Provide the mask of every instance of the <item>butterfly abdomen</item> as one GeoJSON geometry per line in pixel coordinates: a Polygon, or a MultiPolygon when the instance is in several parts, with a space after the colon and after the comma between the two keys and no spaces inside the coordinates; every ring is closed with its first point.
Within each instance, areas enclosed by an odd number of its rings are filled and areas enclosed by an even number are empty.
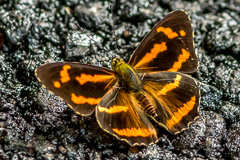
{"type": "Polygon", "coordinates": [[[156,111],[154,107],[147,97],[142,93],[141,92],[137,92],[136,94],[135,92],[135,97],[140,103],[143,108],[145,113],[150,116],[154,117],[158,116],[157,115],[156,111]]]}

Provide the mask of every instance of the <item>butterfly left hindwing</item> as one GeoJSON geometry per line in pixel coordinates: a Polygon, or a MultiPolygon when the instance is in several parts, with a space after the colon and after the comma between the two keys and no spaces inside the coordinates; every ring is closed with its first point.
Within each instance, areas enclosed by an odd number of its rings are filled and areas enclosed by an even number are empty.
{"type": "Polygon", "coordinates": [[[133,95],[133,94],[127,92],[123,89],[117,85],[116,85],[104,96],[102,100],[99,104],[96,109],[96,117],[99,124],[102,129],[118,138],[119,139],[128,142],[131,146],[136,145],[148,145],[157,141],[158,140],[156,131],[154,127],[150,121],[147,116],[141,108],[141,106],[133,95]]]}
{"type": "Polygon", "coordinates": [[[69,106],[72,109],[78,114],[83,116],[87,116],[92,114],[96,106],[101,100],[105,93],[115,84],[116,80],[113,71],[109,69],[85,64],[69,62],[60,62],[56,63],[51,63],[43,65],[36,69],[35,72],[37,78],[43,85],[47,89],[63,99],[69,106]]]}

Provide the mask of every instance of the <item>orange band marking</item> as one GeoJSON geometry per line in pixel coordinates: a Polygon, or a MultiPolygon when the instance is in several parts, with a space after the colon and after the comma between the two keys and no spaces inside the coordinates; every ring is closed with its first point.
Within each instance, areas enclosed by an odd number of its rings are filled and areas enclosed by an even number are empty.
{"type": "Polygon", "coordinates": [[[180,30],[180,34],[183,38],[186,34],[187,33],[183,30],[180,30]]]}
{"type": "Polygon", "coordinates": [[[173,83],[166,84],[157,94],[158,96],[161,95],[166,95],[166,93],[178,87],[180,83],[180,81],[182,77],[182,76],[177,74],[175,79],[173,83]]]}
{"type": "Polygon", "coordinates": [[[138,68],[144,65],[145,64],[149,63],[151,61],[155,58],[156,58],[159,53],[162,52],[166,51],[167,49],[166,42],[162,42],[161,44],[154,44],[154,47],[152,48],[150,53],[146,53],[146,54],[142,59],[142,60],[137,63],[134,67],[134,68],[138,68]]]}
{"type": "Polygon", "coordinates": [[[172,39],[178,37],[178,35],[175,31],[174,33],[171,28],[169,28],[159,27],[158,29],[157,27],[157,32],[162,32],[170,39],[172,39]]]}
{"type": "Polygon", "coordinates": [[[60,79],[62,83],[65,83],[69,81],[70,79],[70,77],[68,73],[68,70],[72,68],[71,67],[70,65],[64,65],[63,68],[64,69],[60,71],[60,73],[61,79],[60,79]]]}
{"type": "Polygon", "coordinates": [[[98,108],[99,112],[105,112],[111,114],[113,114],[123,112],[127,112],[128,108],[127,106],[113,106],[108,109],[109,108],[101,107],[99,104],[98,108]]]}
{"type": "Polygon", "coordinates": [[[167,124],[169,127],[170,128],[181,121],[183,117],[187,115],[193,108],[196,103],[196,97],[194,96],[190,98],[192,99],[187,102],[183,104],[183,107],[181,107],[175,112],[173,112],[173,114],[172,118],[167,121],[167,124]]]}
{"type": "Polygon", "coordinates": [[[76,96],[75,93],[72,93],[71,95],[71,99],[73,103],[78,104],[83,104],[87,103],[91,105],[96,105],[100,102],[102,98],[93,98],[89,97],[91,98],[86,98],[86,97],[79,95],[81,96],[76,96]]]}
{"type": "Polygon", "coordinates": [[[79,76],[81,77],[78,76],[77,75],[75,79],[81,84],[79,85],[82,85],[87,82],[95,82],[93,83],[99,82],[103,82],[109,79],[113,78],[113,75],[90,75],[83,73],[79,76]]]}
{"type": "Polygon", "coordinates": [[[61,87],[61,83],[58,81],[53,81],[53,84],[55,88],[60,88],[61,87]]]}
{"type": "Polygon", "coordinates": [[[186,62],[187,59],[189,59],[190,55],[191,54],[184,49],[182,49],[182,54],[179,55],[178,60],[178,61],[174,63],[172,68],[167,71],[176,71],[180,70],[181,66],[182,68],[182,63],[186,62]]]}
{"type": "Polygon", "coordinates": [[[150,129],[133,128],[119,129],[115,128],[111,130],[115,131],[114,132],[120,136],[131,137],[136,137],[138,136],[143,137],[147,137],[152,135],[156,135],[156,131],[154,129],[148,128],[150,129]]]}

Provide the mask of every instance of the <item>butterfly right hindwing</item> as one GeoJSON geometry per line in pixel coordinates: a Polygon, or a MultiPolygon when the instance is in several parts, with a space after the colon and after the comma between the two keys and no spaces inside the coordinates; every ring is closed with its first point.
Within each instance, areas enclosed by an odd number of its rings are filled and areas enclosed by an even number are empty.
{"type": "Polygon", "coordinates": [[[175,72],[157,72],[153,73],[146,73],[143,79],[144,85],[144,90],[152,96],[154,100],[152,103],[156,105],[156,110],[158,117],[152,117],[157,123],[165,128],[170,132],[174,134],[178,133],[188,127],[190,123],[194,121],[199,115],[199,110],[198,112],[199,107],[200,93],[196,83],[194,79],[187,75],[175,72]]]}

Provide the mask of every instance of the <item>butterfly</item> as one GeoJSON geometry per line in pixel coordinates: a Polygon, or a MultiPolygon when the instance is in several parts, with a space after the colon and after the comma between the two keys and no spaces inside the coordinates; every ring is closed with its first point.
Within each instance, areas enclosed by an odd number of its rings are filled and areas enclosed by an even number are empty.
{"type": "Polygon", "coordinates": [[[139,145],[148,145],[158,142],[158,137],[157,132],[152,122],[154,121],[172,134],[176,134],[186,129],[199,115],[200,92],[195,80],[184,73],[192,73],[197,69],[198,65],[197,57],[194,50],[193,31],[190,19],[185,11],[180,10],[172,12],[155,25],[142,41],[132,55],[128,63],[126,63],[120,58],[113,58],[112,63],[112,69],[74,62],[65,62],[49,63],[41,66],[35,70],[36,77],[43,85],[47,89],[64,100],[73,111],[82,116],[91,116],[95,110],[96,119],[99,125],[103,130],[119,139],[128,143],[132,146],[139,145]]]}

